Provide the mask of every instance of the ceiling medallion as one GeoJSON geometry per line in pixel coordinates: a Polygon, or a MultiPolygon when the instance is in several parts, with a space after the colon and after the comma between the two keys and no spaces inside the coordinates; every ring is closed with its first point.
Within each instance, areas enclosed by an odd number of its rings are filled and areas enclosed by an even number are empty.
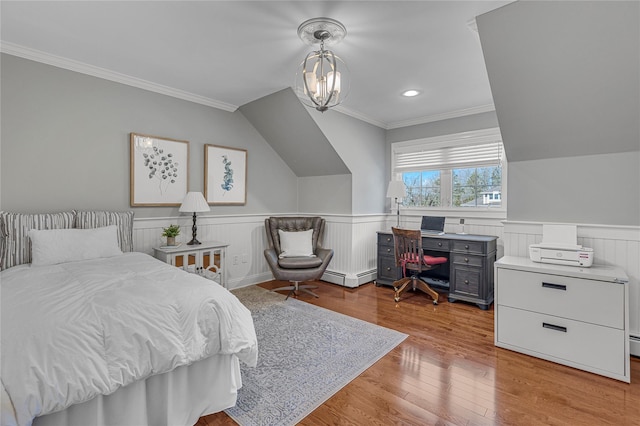
{"type": "Polygon", "coordinates": [[[307,20],[298,27],[298,36],[305,43],[311,45],[320,44],[320,50],[310,52],[301,63],[297,72],[295,89],[304,104],[322,112],[341,103],[347,97],[350,86],[350,78],[348,69],[343,60],[325,47],[334,45],[342,40],[347,34],[345,26],[337,20],[322,17],[307,20]]]}

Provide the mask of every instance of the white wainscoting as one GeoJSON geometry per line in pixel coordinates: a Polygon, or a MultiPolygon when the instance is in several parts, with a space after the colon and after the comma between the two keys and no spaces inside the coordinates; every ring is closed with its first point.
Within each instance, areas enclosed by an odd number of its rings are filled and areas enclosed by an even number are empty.
{"type": "MultiPolygon", "coordinates": [[[[340,215],[318,214],[326,219],[324,246],[334,250],[334,256],[322,280],[349,287],[355,287],[374,280],[376,275],[376,231],[383,229],[386,225],[387,215],[340,215]]],[[[197,240],[214,240],[228,243],[226,262],[228,288],[236,288],[274,279],[264,257],[263,251],[267,247],[264,220],[271,215],[203,216],[197,218],[197,240]]],[[[163,244],[162,229],[170,224],[178,224],[181,228],[181,233],[177,240],[184,244],[192,238],[192,220],[191,216],[158,218],[137,218],[134,222],[134,250],[153,255],[153,248],[163,244]]],[[[295,216],[282,214],[272,216],[295,216]]]]}
{"type": "MultiPolygon", "coordinates": [[[[629,277],[629,308],[631,344],[631,353],[640,357],[640,227],[611,226],[601,225],[577,224],[578,233],[578,244],[594,249],[594,264],[611,265],[622,268],[629,277]]],[[[504,221],[504,255],[529,257],[528,249],[530,244],[542,242],[542,222],[527,222],[504,221]]]]}

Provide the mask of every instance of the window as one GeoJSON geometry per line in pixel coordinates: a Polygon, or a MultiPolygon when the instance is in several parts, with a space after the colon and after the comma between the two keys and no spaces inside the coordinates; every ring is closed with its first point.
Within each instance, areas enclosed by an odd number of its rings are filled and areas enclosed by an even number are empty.
{"type": "Polygon", "coordinates": [[[413,208],[474,209],[504,208],[503,203],[506,173],[502,173],[507,164],[504,158],[502,139],[498,128],[450,135],[416,141],[393,143],[392,148],[392,167],[394,179],[403,179],[408,195],[403,201],[403,206],[413,208]]]}

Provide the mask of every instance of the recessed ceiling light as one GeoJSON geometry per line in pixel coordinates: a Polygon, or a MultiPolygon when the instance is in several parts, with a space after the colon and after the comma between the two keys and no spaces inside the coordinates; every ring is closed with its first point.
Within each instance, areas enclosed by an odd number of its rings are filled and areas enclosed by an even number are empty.
{"type": "Polygon", "coordinates": [[[411,89],[413,90],[408,90],[402,93],[402,96],[409,97],[413,97],[418,95],[421,93],[417,90],[415,90],[411,89]]]}

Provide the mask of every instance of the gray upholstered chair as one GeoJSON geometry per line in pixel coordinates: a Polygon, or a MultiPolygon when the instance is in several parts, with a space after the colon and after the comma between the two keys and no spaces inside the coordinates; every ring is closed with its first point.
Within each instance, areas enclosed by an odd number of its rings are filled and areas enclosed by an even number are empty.
{"type": "Polygon", "coordinates": [[[301,282],[320,279],[327,267],[333,255],[333,249],[322,248],[325,220],[320,217],[270,217],[265,220],[268,247],[264,252],[267,261],[276,280],[290,281],[294,285],[273,289],[273,291],[290,290],[286,298],[300,290],[319,297],[309,289],[318,287],[310,285],[300,285],[301,282]],[[286,238],[294,234],[282,234],[278,231],[285,233],[306,231],[310,231],[311,237],[311,244],[312,256],[304,255],[298,256],[294,251],[293,256],[283,252],[283,246],[281,242],[281,234],[286,238]]]}

